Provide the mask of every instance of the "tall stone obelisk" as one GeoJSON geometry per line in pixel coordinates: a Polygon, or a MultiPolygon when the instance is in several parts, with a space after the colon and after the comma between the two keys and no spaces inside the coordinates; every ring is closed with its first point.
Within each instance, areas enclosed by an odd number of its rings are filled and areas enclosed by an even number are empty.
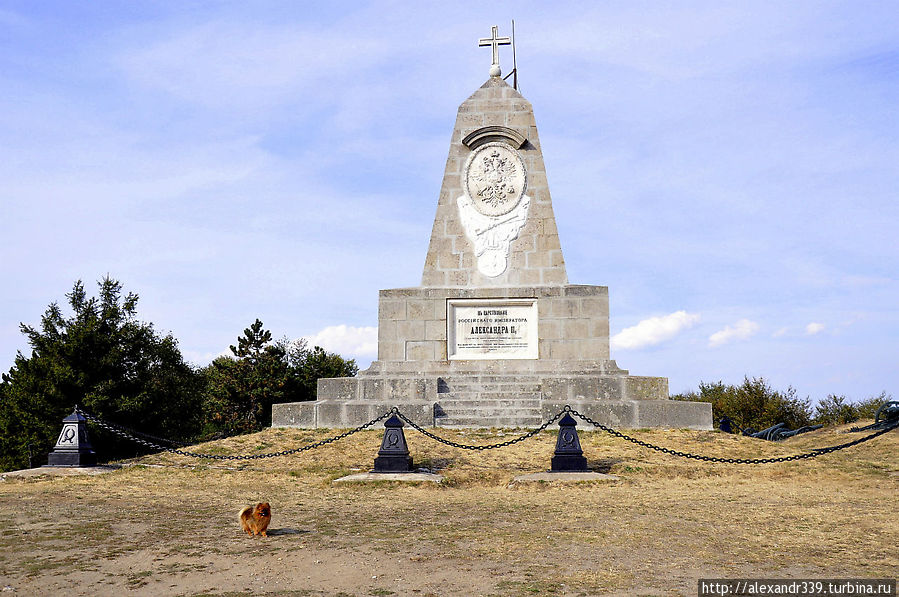
{"type": "Polygon", "coordinates": [[[493,27],[493,36],[480,42],[494,47],[489,79],[458,108],[420,287],[379,291],[378,359],[355,378],[319,379],[317,401],[273,406],[273,426],[348,427],[366,422],[395,405],[421,424],[443,426],[536,426],[567,403],[599,421],[626,427],[672,426],[711,429],[711,405],[668,400],[667,378],[631,376],[610,359],[608,290],[605,286],[569,285],[532,105],[500,77],[497,46],[505,42],[493,27]]]}

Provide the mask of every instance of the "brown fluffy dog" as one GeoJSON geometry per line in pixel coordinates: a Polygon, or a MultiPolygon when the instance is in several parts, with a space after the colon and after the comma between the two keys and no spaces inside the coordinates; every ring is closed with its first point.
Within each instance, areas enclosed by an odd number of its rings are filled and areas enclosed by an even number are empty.
{"type": "Polygon", "coordinates": [[[239,514],[239,518],[243,529],[247,534],[253,536],[261,534],[263,537],[267,537],[267,531],[271,518],[271,510],[269,502],[259,503],[254,506],[248,506],[242,509],[239,514]]]}

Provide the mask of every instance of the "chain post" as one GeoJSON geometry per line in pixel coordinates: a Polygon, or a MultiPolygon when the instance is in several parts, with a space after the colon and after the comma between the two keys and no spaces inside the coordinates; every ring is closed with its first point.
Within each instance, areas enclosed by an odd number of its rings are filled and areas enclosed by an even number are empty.
{"type": "Polygon", "coordinates": [[[76,404],[72,414],[62,419],[63,426],[57,441],[53,449],[48,455],[47,467],[93,467],[97,465],[97,455],[90,442],[86,425],[87,419],[76,404]]]}
{"type": "MultiPolygon", "coordinates": [[[[109,423],[84,411],[77,404],[72,415],[64,419],[64,425],[70,423],[77,424],[79,417],[84,435],[73,436],[65,426],[56,445],[71,451],[70,443],[78,436],[80,445],[83,436],[84,445],[93,455],[95,465],[96,457],[88,442],[85,421],[89,421],[119,436],[149,448],[189,457],[214,460],[255,460],[290,455],[317,448],[343,439],[390,417],[398,419],[429,438],[455,448],[480,451],[506,447],[533,437],[554,423],[562,417],[572,415],[614,436],[643,447],[675,456],[709,462],[737,464],[762,464],[784,462],[812,458],[857,445],[899,428],[899,421],[870,435],[839,445],[813,449],[809,452],[785,457],[760,459],[721,458],[682,452],[654,445],[643,441],[606,426],[573,409],[568,405],[540,426],[516,438],[495,444],[483,445],[467,445],[442,438],[418,425],[395,407],[371,421],[333,437],[292,449],[279,452],[250,455],[222,455],[197,453],[164,445],[146,438],[173,443],[167,440],[131,431],[121,426],[109,423]]],[[[93,466],[86,464],[63,464],[58,466],[93,466]]],[[[89,454],[83,462],[90,462],[89,454]]],[[[563,434],[560,427],[560,439],[563,434]]],[[[59,453],[68,453],[65,449],[59,453]]]]}
{"type": "Polygon", "coordinates": [[[551,472],[583,472],[588,471],[587,460],[583,454],[576,428],[577,422],[570,414],[570,407],[566,406],[567,410],[559,423],[559,432],[554,455],[551,460],[551,472]]]}
{"type": "Polygon", "coordinates": [[[381,446],[377,456],[374,461],[374,473],[394,473],[411,472],[413,460],[409,452],[403,430],[404,423],[397,415],[399,409],[394,409],[390,418],[384,423],[385,429],[381,446]]]}

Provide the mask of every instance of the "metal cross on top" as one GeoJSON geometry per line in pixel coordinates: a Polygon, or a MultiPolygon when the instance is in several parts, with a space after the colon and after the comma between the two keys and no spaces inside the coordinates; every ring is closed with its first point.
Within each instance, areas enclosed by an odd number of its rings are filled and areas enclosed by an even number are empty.
{"type": "Polygon", "coordinates": [[[498,37],[498,26],[494,25],[492,28],[492,38],[479,38],[479,47],[488,46],[492,46],[492,62],[490,70],[490,76],[500,76],[501,73],[499,65],[499,54],[498,50],[500,45],[511,45],[512,41],[510,37],[498,37]]]}

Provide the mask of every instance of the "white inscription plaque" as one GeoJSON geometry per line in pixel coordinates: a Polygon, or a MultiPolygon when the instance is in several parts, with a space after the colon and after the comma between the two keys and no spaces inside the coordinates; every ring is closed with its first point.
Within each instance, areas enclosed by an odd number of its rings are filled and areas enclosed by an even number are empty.
{"type": "Polygon", "coordinates": [[[447,304],[447,355],[450,360],[521,359],[538,359],[538,314],[536,298],[510,299],[448,299],[447,304]]]}

